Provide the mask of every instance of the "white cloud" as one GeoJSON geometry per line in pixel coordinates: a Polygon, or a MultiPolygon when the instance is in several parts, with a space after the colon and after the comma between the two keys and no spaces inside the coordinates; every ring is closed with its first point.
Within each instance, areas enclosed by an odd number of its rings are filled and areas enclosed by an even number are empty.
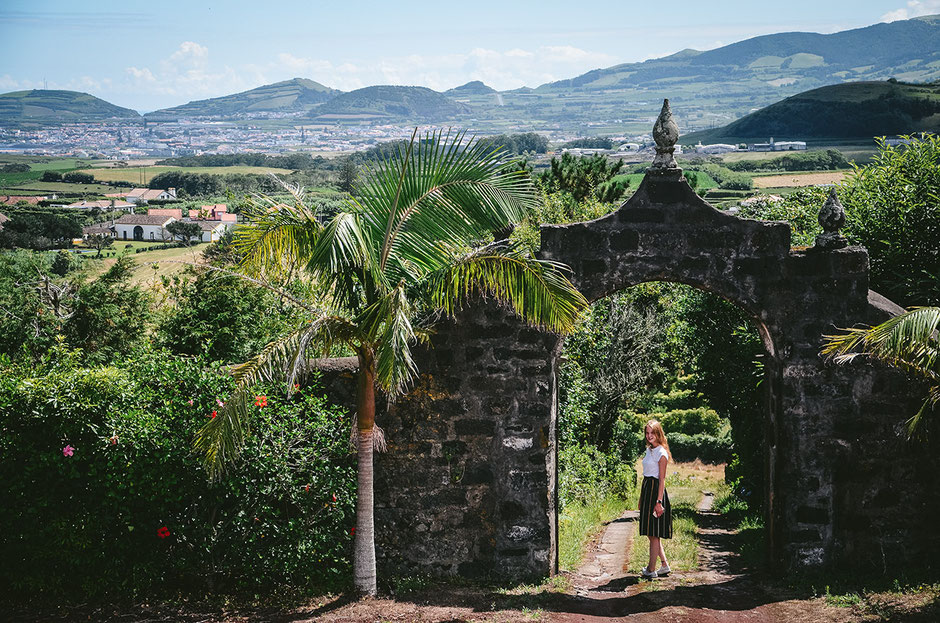
{"type": "Polygon", "coordinates": [[[906,3],[906,7],[897,9],[884,14],[881,18],[881,22],[889,22],[914,18],[927,15],[931,15],[940,13],[940,0],[911,0],[906,3]]]}
{"type": "Polygon", "coordinates": [[[138,99],[149,99],[155,103],[145,109],[178,105],[194,100],[215,97],[249,89],[264,83],[266,77],[257,67],[250,66],[238,71],[227,65],[220,68],[211,68],[209,49],[197,42],[185,41],[174,52],[151,67],[139,67],[131,66],[125,68],[125,82],[120,86],[133,90],[138,99]]]}
{"type": "Polygon", "coordinates": [[[195,67],[205,67],[208,63],[208,48],[197,43],[188,41],[181,44],[178,50],[173,53],[167,60],[168,64],[184,67],[184,66],[195,67]]]}
{"type": "Polygon", "coordinates": [[[142,83],[151,83],[156,82],[156,78],[153,74],[150,69],[144,68],[129,67],[124,71],[134,79],[142,83]]]}

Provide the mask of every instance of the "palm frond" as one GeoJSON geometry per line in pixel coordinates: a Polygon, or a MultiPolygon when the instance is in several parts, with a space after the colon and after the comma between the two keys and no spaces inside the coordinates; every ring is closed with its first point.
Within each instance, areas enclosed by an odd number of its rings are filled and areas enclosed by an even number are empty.
{"type": "Polygon", "coordinates": [[[411,345],[426,337],[426,332],[416,333],[411,320],[414,314],[413,308],[406,295],[404,286],[400,284],[381,299],[372,304],[354,319],[366,342],[374,345],[376,361],[376,381],[388,393],[394,395],[401,393],[418,372],[411,353],[411,345]]]}
{"type": "MultiPolygon", "coordinates": [[[[329,287],[336,287],[347,282],[350,275],[357,274],[363,276],[367,275],[383,291],[390,289],[383,275],[379,270],[370,230],[363,225],[359,211],[339,213],[326,224],[315,243],[309,248],[306,258],[306,267],[309,272],[317,277],[329,287]]],[[[352,301],[352,291],[348,286],[338,292],[342,292],[348,308],[354,308],[352,301]]]]}
{"type": "Polygon", "coordinates": [[[566,267],[555,262],[535,259],[518,247],[502,243],[495,243],[469,253],[431,276],[427,284],[432,305],[448,314],[453,314],[475,295],[489,296],[509,304],[526,322],[560,333],[566,333],[574,327],[580,313],[588,304],[583,295],[577,291],[564,274],[566,267]]]}
{"type": "Polygon", "coordinates": [[[869,357],[903,369],[930,382],[940,381],[940,348],[938,344],[937,332],[940,327],[940,307],[917,307],[898,315],[874,327],[845,329],[843,334],[823,336],[826,341],[821,353],[837,363],[847,363],[859,356],[869,357]]]}
{"type": "Polygon", "coordinates": [[[319,238],[324,228],[317,218],[316,211],[298,202],[294,206],[282,203],[254,202],[246,211],[247,225],[237,227],[235,231],[235,247],[244,256],[239,269],[251,275],[284,273],[298,258],[307,257],[310,250],[319,238]]]}
{"type": "Polygon", "coordinates": [[[873,327],[847,329],[843,334],[823,336],[826,341],[821,354],[840,364],[848,363],[861,356],[883,362],[927,382],[929,386],[926,399],[918,411],[908,422],[908,431],[911,438],[921,434],[925,415],[933,411],[940,402],[940,345],[938,341],[938,329],[940,325],[940,307],[918,307],[910,310],[873,327]]]}
{"type": "Polygon", "coordinates": [[[530,179],[522,172],[508,172],[501,166],[499,150],[473,140],[465,141],[465,135],[460,133],[451,138],[449,134],[435,133],[411,144],[413,148],[386,163],[369,176],[361,191],[359,201],[365,210],[364,218],[381,244],[379,262],[390,283],[396,283],[416,267],[428,273],[439,268],[452,257],[438,247],[439,243],[463,243],[486,236],[508,224],[522,219],[526,210],[537,204],[538,196],[530,179]],[[408,258],[410,266],[404,266],[404,258],[408,258]]]}
{"type": "Polygon", "coordinates": [[[357,329],[346,318],[325,315],[314,318],[289,334],[268,344],[260,353],[248,361],[233,368],[232,373],[236,383],[236,389],[216,416],[197,432],[194,442],[194,450],[203,457],[211,478],[217,478],[224,470],[226,465],[235,459],[243,446],[250,427],[248,406],[251,398],[250,389],[261,381],[275,382],[286,378],[288,392],[305,364],[307,352],[313,351],[319,354],[330,352],[335,344],[354,342],[358,336],[357,329]]]}

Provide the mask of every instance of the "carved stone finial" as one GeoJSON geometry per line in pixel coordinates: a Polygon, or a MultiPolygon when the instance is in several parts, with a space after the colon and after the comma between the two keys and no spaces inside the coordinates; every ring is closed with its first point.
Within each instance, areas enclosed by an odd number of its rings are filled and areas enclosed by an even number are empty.
{"type": "Polygon", "coordinates": [[[674,157],[675,146],[679,136],[679,129],[673,118],[668,99],[665,99],[659,116],[653,128],[653,137],[656,144],[656,155],[650,168],[654,170],[671,170],[678,169],[678,165],[674,157]]]}
{"type": "Polygon", "coordinates": [[[815,247],[822,249],[836,249],[846,247],[848,242],[839,232],[845,221],[845,212],[838,198],[835,187],[831,187],[828,197],[818,215],[818,221],[824,232],[816,237],[815,247]]]}

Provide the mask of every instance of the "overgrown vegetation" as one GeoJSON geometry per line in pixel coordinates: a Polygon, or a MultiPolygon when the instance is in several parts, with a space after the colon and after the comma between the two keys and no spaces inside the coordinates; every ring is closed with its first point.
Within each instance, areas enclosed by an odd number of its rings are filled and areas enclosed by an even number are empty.
{"type": "MultiPolygon", "coordinates": [[[[940,304],[940,214],[937,208],[940,195],[940,136],[926,135],[921,137],[910,137],[907,145],[892,146],[879,141],[879,149],[869,165],[853,167],[853,171],[837,189],[846,213],[846,224],[842,232],[851,242],[864,245],[870,254],[870,287],[903,306],[940,304]]],[[[809,188],[793,192],[781,202],[756,202],[741,209],[741,216],[791,222],[794,245],[812,245],[816,235],[822,231],[817,222],[817,214],[825,200],[825,189],[809,188]]]]}

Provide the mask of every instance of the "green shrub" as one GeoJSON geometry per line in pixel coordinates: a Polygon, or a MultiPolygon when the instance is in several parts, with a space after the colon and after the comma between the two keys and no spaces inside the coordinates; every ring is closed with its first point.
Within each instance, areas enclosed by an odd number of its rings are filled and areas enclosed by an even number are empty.
{"type": "Polygon", "coordinates": [[[668,434],[701,435],[717,436],[722,426],[722,420],[718,413],[706,407],[698,407],[689,409],[679,409],[660,414],[653,414],[654,418],[659,420],[668,434]]]}
{"type": "Polygon", "coordinates": [[[698,459],[705,463],[717,464],[729,461],[732,453],[732,439],[728,436],[718,437],[704,434],[688,435],[680,433],[669,433],[668,441],[673,460],[680,462],[686,462],[698,459]]]}
{"type": "Polygon", "coordinates": [[[46,594],[63,599],[166,595],[185,593],[204,594],[209,590],[252,592],[287,586],[308,588],[336,586],[346,573],[355,495],[354,471],[347,450],[348,422],[312,390],[300,392],[288,399],[266,387],[267,406],[254,406],[252,428],[243,456],[218,483],[210,483],[191,447],[193,436],[232,387],[230,378],[197,361],[152,354],[121,367],[75,368],[78,352],[57,352],[46,370],[0,374],[0,478],[4,503],[0,508],[0,561],[0,582],[24,599],[46,594]]]}
{"type": "Polygon", "coordinates": [[[615,457],[606,456],[594,446],[573,444],[561,449],[558,456],[559,466],[558,496],[561,508],[574,503],[589,505],[599,499],[612,493],[625,500],[629,500],[636,496],[636,472],[631,461],[622,461],[615,457]]]}

